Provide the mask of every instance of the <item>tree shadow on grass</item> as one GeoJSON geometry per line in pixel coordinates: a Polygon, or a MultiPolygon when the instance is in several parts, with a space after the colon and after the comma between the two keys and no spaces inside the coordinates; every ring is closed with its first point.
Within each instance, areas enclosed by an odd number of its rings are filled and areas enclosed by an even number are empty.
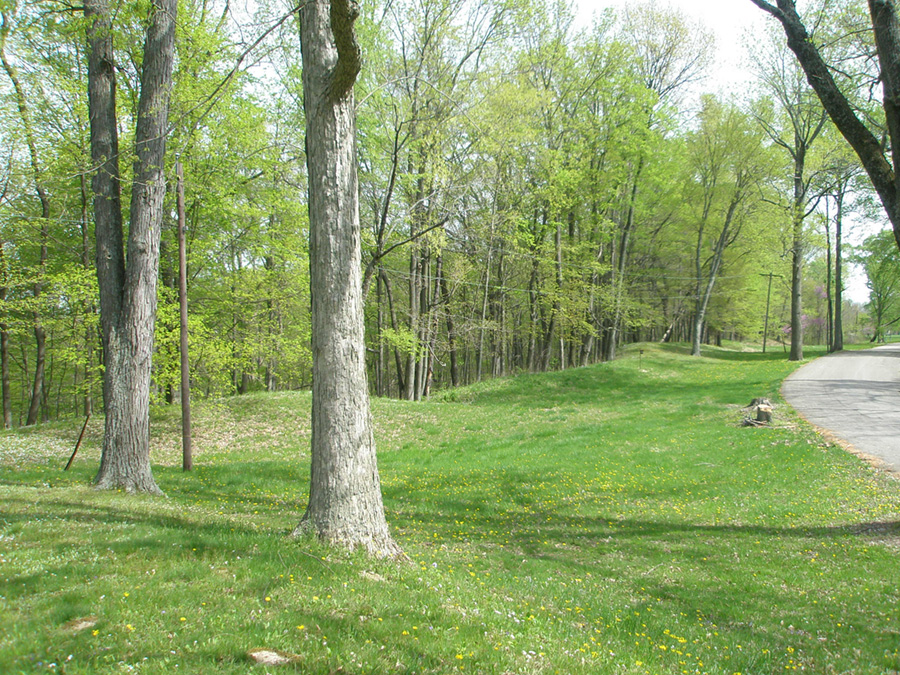
{"type": "Polygon", "coordinates": [[[900,521],[786,525],[702,522],[672,518],[623,517],[601,511],[594,515],[567,515],[554,509],[526,508],[507,486],[481,499],[445,500],[439,510],[404,504],[403,523],[438,535],[434,541],[460,541],[476,551],[488,551],[492,574],[515,576],[534,586],[535,605],[544,603],[543,594],[563,593],[575,603],[580,601],[622,613],[626,635],[650,632],[651,617],[643,609],[656,610],[664,628],[666,615],[697,616],[706,627],[701,632],[728,631],[730,642],[747,644],[751,639],[768,648],[798,646],[793,625],[806,636],[800,643],[827,663],[820,639],[827,639],[829,648],[852,652],[852,648],[865,643],[860,663],[897,643],[896,626],[875,617],[888,615],[900,596],[891,583],[898,555],[862,553],[869,544],[900,545],[900,521]],[[616,609],[616,600],[592,601],[591,595],[604,593],[612,585],[622,597],[638,598],[622,609],[616,609]],[[859,595],[861,583],[872,588],[874,603],[859,595]],[[852,623],[854,634],[835,628],[835,620],[852,623]],[[848,557],[851,567],[831,554],[848,557]]]}
{"type": "MultiPolygon", "coordinates": [[[[404,519],[412,523],[423,523],[437,532],[458,531],[463,518],[460,513],[477,513],[477,529],[468,531],[479,536],[479,540],[488,540],[486,533],[501,532],[520,550],[528,554],[546,554],[548,545],[561,544],[603,548],[609,545],[616,547],[669,546],[683,538],[709,537],[716,541],[723,537],[820,540],[830,542],[842,537],[856,537],[872,541],[895,541],[900,545],[900,520],[877,521],[816,526],[807,525],[785,526],[723,523],[713,524],[663,519],[657,520],[626,518],[611,514],[591,516],[561,515],[556,512],[537,509],[492,509],[493,499],[487,497],[483,500],[443,501],[446,506],[439,513],[432,510],[418,510],[407,501],[402,507],[404,519]],[[484,517],[492,511],[496,515],[484,517]]],[[[527,498],[508,497],[508,503],[527,505],[527,498]]]]}

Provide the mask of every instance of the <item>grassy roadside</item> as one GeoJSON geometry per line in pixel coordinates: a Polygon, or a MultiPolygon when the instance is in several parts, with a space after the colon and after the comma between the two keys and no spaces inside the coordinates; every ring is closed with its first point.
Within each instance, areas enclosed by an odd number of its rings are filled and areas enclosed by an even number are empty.
{"type": "Polygon", "coordinates": [[[61,472],[77,431],[73,423],[0,438],[0,673],[76,673],[161,672],[443,673],[892,673],[900,670],[900,484],[823,441],[780,405],[775,429],[741,429],[741,407],[757,395],[777,399],[780,382],[793,368],[779,352],[765,355],[710,349],[702,360],[685,357],[679,349],[646,345],[613,363],[559,373],[488,382],[421,404],[384,400],[374,401],[384,493],[392,529],[415,564],[377,562],[285,538],[304,504],[308,465],[308,394],[253,396],[201,406],[197,413],[197,470],[186,476],[177,467],[177,410],[158,410],[154,420],[156,473],[167,500],[97,493],[86,486],[97,465],[98,424],[71,472],[61,472]],[[253,666],[245,654],[253,648],[274,648],[294,659],[285,666],[253,666]]]}

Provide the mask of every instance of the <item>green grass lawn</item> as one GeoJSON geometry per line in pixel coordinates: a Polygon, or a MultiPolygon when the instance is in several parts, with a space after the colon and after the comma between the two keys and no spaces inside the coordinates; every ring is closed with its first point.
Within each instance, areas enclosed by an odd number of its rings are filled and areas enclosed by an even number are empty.
{"type": "Polygon", "coordinates": [[[0,437],[0,673],[557,673],[648,674],[893,673],[900,671],[900,482],[819,438],[784,405],[777,406],[775,428],[741,428],[742,407],[759,395],[779,401],[779,383],[794,367],[782,355],[708,349],[700,360],[687,357],[683,348],[642,345],[615,362],[577,370],[488,382],[420,403],[373,401],[386,509],[393,531],[414,564],[377,561],[286,537],[302,515],[308,481],[309,394],[254,395],[196,406],[195,472],[180,472],[177,408],[154,411],[154,472],[167,499],[95,492],[88,485],[98,465],[101,421],[95,419],[72,470],[61,472],[81,425],[76,420],[0,437]],[[293,659],[285,666],[254,665],[246,654],[257,647],[277,650],[293,659]]]}

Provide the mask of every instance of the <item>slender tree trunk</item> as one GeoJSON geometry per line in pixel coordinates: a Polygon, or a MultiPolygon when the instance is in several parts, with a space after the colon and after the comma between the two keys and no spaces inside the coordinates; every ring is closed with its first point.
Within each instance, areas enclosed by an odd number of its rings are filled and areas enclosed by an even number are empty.
{"type": "MultiPolygon", "coordinates": [[[[553,323],[558,325],[561,312],[561,296],[564,282],[563,275],[562,230],[561,223],[557,222],[554,244],[555,244],[556,296],[553,307],[553,323]]],[[[565,370],[567,361],[566,359],[564,331],[560,328],[558,337],[560,357],[560,370],[565,370]]],[[[549,358],[545,365],[545,370],[549,369],[549,358]]],[[[548,344],[547,353],[551,351],[548,344]]]]}
{"type": "MultiPolygon", "coordinates": [[[[7,324],[4,322],[0,324],[0,386],[2,386],[2,403],[3,429],[12,429],[11,395],[10,390],[9,361],[9,333],[7,324]]],[[[4,287],[0,296],[0,302],[5,301],[6,291],[4,287]]]]}
{"type": "MultiPolygon", "coordinates": [[[[33,313],[35,345],[35,367],[30,400],[26,421],[26,426],[31,426],[38,422],[42,403],[45,393],[46,338],[46,333],[41,320],[40,312],[36,310],[33,313]]],[[[35,301],[39,300],[43,283],[39,282],[34,285],[34,297],[35,301]]]]}
{"type": "MultiPolygon", "coordinates": [[[[94,305],[86,299],[83,306],[85,321],[85,353],[84,384],[85,388],[83,402],[85,417],[93,415],[93,382],[94,334],[90,327],[89,317],[93,317],[95,310],[94,305]]],[[[88,212],[88,204],[89,194],[86,173],[82,172],[80,176],[81,204],[81,260],[83,268],[88,271],[92,265],[91,259],[92,255],[90,239],[88,212]]]]}
{"type": "Polygon", "coordinates": [[[376,382],[375,389],[377,397],[383,397],[385,394],[384,386],[385,380],[385,347],[383,338],[384,318],[382,291],[383,284],[380,273],[380,267],[374,271],[376,282],[376,305],[377,309],[376,322],[377,358],[375,370],[376,376],[376,382]]]}
{"type": "MultiPolygon", "coordinates": [[[[454,388],[460,385],[458,369],[458,360],[455,325],[452,310],[450,304],[450,295],[448,283],[446,275],[442,273],[438,281],[441,289],[442,301],[446,314],[446,321],[448,336],[448,344],[450,364],[450,374],[451,384],[454,388]]],[[[442,264],[440,269],[444,270],[442,264]]]]}
{"type": "Polygon", "coordinates": [[[375,555],[400,555],[400,550],[389,533],[383,506],[369,406],[361,283],[361,249],[358,198],[354,87],[360,64],[360,53],[352,26],[359,10],[357,3],[346,0],[310,0],[300,8],[301,42],[309,188],[313,374],[311,479],[308,508],[294,534],[310,529],[322,539],[351,548],[362,547],[375,555]]]}
{"type": "MultiPolygon", "coordinates": [[[[267,272],[268,284],[266,302],[267,325],[266,330],[268,349],[265,358],[265,390],[270,393],[275,392],[278,386],[277,374],[278,364],[278,350],[276,344],[277,337],[283,333],[280,312],[276,301],[273,296],[277,281],[272,277],[277,265],[273,256],[267,255],[264,260],[264,268],[267,272]]],[[[270,223],[274,223],[275,216],[270,217],[270,223]]]]}
{"type": "Polygon", "coordinates": [[[421,273],[419,277],[419,298],[418,302],[419,312],[419,328],[416,342],[418,355],[416,362],[416,384],[414,392],[414,400],[421,401],[425,393],[427,376],[430,359],[430,353],[428,349],[431,322],[429,314],[430,310],[428,298],[431,274],[431,260],[430,251],[427,245],[423,247],[420,265],[421,273]]]}
{"type": "Polygon", "coordinates": [[[596,288],[597,278],[595,273],[591,273],[587,316],[589,325],[589,329],[584,338],[582,344],[580,358],[580,365],[584,367],[590,364],[591,358],[595,347],[596,339],[595,328],[594,324],[596,299],[596,288]]]}
{"type": "Polygon", "coordinates": [[[410,252],[409,277],[409,327],[410,333],[414,338],[414,343],[407,356],[406,375],[406,386],[405,399],[410,400],[415,400],[416,384],[416,366],[418,359],[419,345],[418,341],[419,325],[419,303],[420,297],[419,288],[420,284],[421,262],[418,246],[413,246],[410,252]]]}
{"type": "Polygon", "coordinates": [[[532,250],[533,258],[529,280],[529,287],[528,289],[529,299],[530,322],[529,329],[528,362],[529,372],[536,372],[538,363],[538,334],[540,327],[539,290],[538,292],[539,278],[539,263],[536,255],[532,250]]]}
{"type": "Polygon", "coordinates": [[[437,336],[439,329],[439,314],[437,310],[440,304],[440,283],[443,273],[443,258],[439,253],[435,260],[435,268],[431,302],[429,308],[429,322],[427,346],[427,368],[423,393],[423,397],[429,397],[433,386],[435,355],[437,344],[437,336]]]}
{"type": "Polygon", "coordinates": [[[35,305],[32,313],[35,342],[35,369],[26,421],[26,426],[35,425],[38,420],[42,402],[46,398],[44,376],[46,357],[46,334],[42,322],[39,307],[42,292],[48,252],[47,245],[49,234],[50,202],[44,186],[28,101],[16,69],[6,57],[5,47],[10,28],[10,21],[7,13],[3,12],[0,27],[0,63],[12,83],[18,110],[22,123],[30,160],[35,189],[41,206],[39,269],[37,281],[33,285],[33,294],[35,305]]]}
{"type": "Polygon", "coordinates": [[[10,387],[9,364],[10,360],[9,351],[9,329],[6,320],[6,312],[5,303],[7,296],[9,282],[4,243],[0,240],[0,318],[0,367],[0,396],[2,396],[2,407],[3,429],[12,429],[11,391],[10,387]]]}
{"type": "Polygon", "coordinates": [[[179,267],[178,290],[180,321],[180,386],[182,418],[183,471],[189,471],[193,468],[191,426],[190,383],[190,373],[188,343],[187,269],[185,231],[185,200],[183,170],[182,165],[179,160],[176,165],[177,181],[177,231],[179,267]]]}
{"type": "Polygon", "coordinates": [[[154,0],[145,41],[135,140],[135,160],[126,266],[124,253],[118,163],[118,145],[115,100],[115,70],[110,9],[104,0],[87,0],[84,11],[89,23],[89,94],[92,159],[97,170],[93,182],[97,245],[97,270],[101,301],[101,319],[106,367],[104,373],[105,429],[100,468],[94,483],[100,488],[161,493],[152,476],[149,459],[149,404],[163,200],[165,193],[164,164],[167,128],[168,99],[174,58],[175,0],[154,0]]]}
{"type": "Polygon", "coordinates": [[[702,254],[705,227],[710,207],[710,195],[707,196],[699,226],[694,258],[695,272],[695,307],[693,327],[691,356],[701,356],[701,334],[703,326],[703,312],[702,307],[703,303],[702,284],[703,279],[702,268],[703,263],[702,254]]]}
{"type": "Polygon", "coordinates": [[[709,276],[704,287],[702,283],[701,248],[702,234],[702,228],[696,253],[697,291],[698,295],[696,305],[693,335],[692,355],[700,356],[700,339],[704,329],[709,302],[724,258],[724,252],[729,243],[729,238],[736,211],[744,196],[739,192],[734,194],[726,213],[723,225],[715,245],[710,263],[709,276]]]}
{"type": "MultiPolygon", "coordinates": [[[[177,295],[178,281],[175,273],[175,269],[167,238],[162,237],[160,244],[160,282],[163,288],[171,289],[175,292],[174,296],[166,295],[166,301],[170,301],[173,296],[177,303],[177,295]]],[[[175,403],[176,393],[174,382],[168,381],[162,385],[156,384],[157,388],[162,388],[164,399],[167,406],[175,403]]],[[[166,333],[170,333],[175,330],[174,322],[168,321],[161,323],[161,330],[166,333]]]]}
{"type": "Polygon", "coordinates": [[[501,241],[501,250],[498,259],[498,269],[497,274],[498,288],[496,294],[497,298],[495,315],[498,320],[497,340],[499,347],[495,356],[496,359],[495,376],[506,376],[508,365],[508,355],[507,326],[506,297],[503,289],[506,279],[505,257],[502,250],[503,243],[501,241]]]}
{"type": "Polygon", "coordinates": [[[828,350],[833,352],[833,330],[834,326],[833,297],[832,289],[833,285],[832,272],[832,252],[830,222],[830,216],[827,201],[826,199],[825,227],[826,241],[826,283],[825,287],[826,297],[826,330],[825,343],[828,350]]]}
{"type": "MultiPolygon", "coordinates": [[[[398,325],[397,314],[394,306],[392,289],[389,278],[383,268],[380,273],[385,286],[385,292],[387,297],[392,328],[396,333],[398,325]]],[[[406,381],[404,377],[403,365],[399,349],[395,346],[393,350],[395,361],[395,368],[397,372],[398,386],[398,398],[402,398],[406,389],[406,381]]]]}
{"type": "Polygon", "coordinates": [[[626,220],[621,234],[613,270],[614,276],[612,281],[613,285],[614,301],[613,316],[606,345],[605,360],[610,361],[615,359],[623,315],[625,280],[625,274],[630,238],[634,228],[634,221],[639,182],[644,164],[644,158],[640,157],[630,193],[626,220]]]}
{"type": "MultiPolygon", "coordinates": [[[[9,327],[7,321],[6,301],[8,292],[9,280],[9,274],[7,266],[5,246],[4,242],[0,240],[0,399],[2,399],[2,420],[4,429],[10,429],[12,425],[11,394],[9,370],[10,357],[9,352],[9,327]]],[[[0,55],[5,60],[5,41],[8,34],[8,26],[4,15],[0,29],[0,55]]],[[[4,187],[3,198],[7,195],[4,187]]]]}
{"type": "Polygon", "coordinates": [[[799,141],[795,141],[796,152],[795,157],[794,192],[794,199],[792,214],[791,318],[791,348],[789,360],[798,361],[803,359],[802,289],[803,273],[804,239],[803,227],[804,223],[804,188],[803,179],[805,163],[805,152],[799,141]]]}
{"type": "Polygon", "coordinates": [[[832,336],[833,341],[831,351],[843,351],[843,332],[842,309],[843,298],[842,263],[842,227],[844,192],[840,190],[837,195],[837,209],[835,223],[835,264],[834,287],[834,324],[832,336]]]}
{"type": "Polygon", "coordinates": [[[477,381],[481,381],[483,376],[483,370],[484,348],[490,284],[492,265],[493,243],[493,233],[494,225],[492,217],[491,228],[491,233],[486,264],[481,306],[477,358],[477,381]]]}

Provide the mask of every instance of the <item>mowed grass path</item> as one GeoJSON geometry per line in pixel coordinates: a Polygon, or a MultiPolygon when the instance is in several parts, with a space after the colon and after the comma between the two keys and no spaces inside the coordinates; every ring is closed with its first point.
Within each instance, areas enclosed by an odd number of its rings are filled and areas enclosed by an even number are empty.
{"type": "Polygon", "coordinates": [[[72,471],[61,471],[77,435],[77,422],[0,436],[0,672],[113,673],[652,673],[894,673],[900,670],[900,482],[825,441],[780,405],[775,429],[740,428],[741,407],[758,395],[778,399],[779,382],[795,367],[782,356],[711,350],[700,360],[685,356],[679,349],[644,345],[645,353],[584,369],[484,383],[423,404],[375,400],[381,474],[389,521],[413,564],[377,561],[285,537],[301,516],[308,482],[308,394],[253,395],[197,407],[197,469],[186,476],[179,470],[177,409],[159,410],[154,420],[155,472],[167,500],[96,492],[87,486],[97,466],[98,420],[72,471]],[[255,647],[277,650],[294,660],[283,666],[253,665],[246,653],[255,647]]]}

